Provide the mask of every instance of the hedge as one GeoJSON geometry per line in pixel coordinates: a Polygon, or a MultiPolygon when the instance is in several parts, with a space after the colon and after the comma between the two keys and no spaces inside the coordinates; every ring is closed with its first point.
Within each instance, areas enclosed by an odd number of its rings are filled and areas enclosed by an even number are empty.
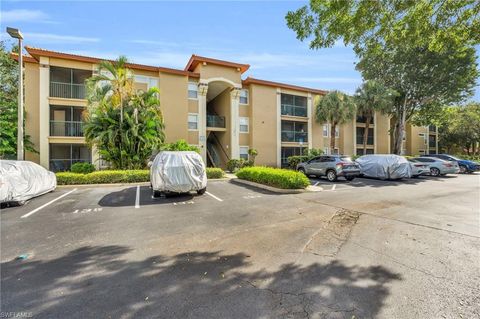
{"type": "MultiPolygon", "coordinates": [[[[104,170],[102,171],[97,171],[86,174],[67,172],[60,172],[56,173],[57,181],[58,186],[59,185],[88,184],[98,184],[121,183],[150,182],[150,175],[149,170],[104,170]]],[[[220,178],[224,177],[224,172],[219,168],[206,168],[207,179],[220,178]]]]}
{"type": "Polygon", "coordinates": [[[150,179],[149,170],[104,170],[102,171],[96,171],[91,173],[85,174],[74,173],[68,172],[60,172],[56,173],[58,185],[81,184],[97,184],[120,183],[148,182],[150,179]]]}
{"type": "Polygon", "coordinates": [[[207,179],[216,179],[223,178],[224,176],[224,171],[220,168],[213,168],[207,167],[209,168],[206,168],[207,179]]]}
{"type": "Polygon", "coordinates": [[[77,162],[72,165],[70,171],[73,173],[78,173],[85,174],[93,172],[96,170],[94,165],[90,163],[86,162],[77,162]]]}
{"type": "Polygon", "coordinates": [[[271,186],[283,189],[302,189],[307,187],[310,183],[309,179],[303,174],[299,172],[284,169],[264,167],[247,167],[239,170],[236,174],[238,178],[271,186]]]}

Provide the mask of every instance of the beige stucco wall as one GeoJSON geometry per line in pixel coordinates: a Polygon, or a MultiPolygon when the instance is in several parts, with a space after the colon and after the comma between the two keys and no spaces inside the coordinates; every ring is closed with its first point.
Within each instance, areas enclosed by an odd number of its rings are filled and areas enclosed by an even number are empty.
{"type": "Polygon", "coordinates": [[[250,87],[250,94],[252,109],[251,108],[250,128],[251,142],[250,147],[257,149],[258,155],[256,158],[256,164],[260,165],[277,166],[277,144],[281,142],[277,140],[277,95],[276,88],[267,86],[252,84],[250,87]]]}
{"type": "Polygon", "coordinates": [[[62,59],[56,58],[50,58],[49,60],[51,66],[55,66],[59,67],[70,68],[86,70],[92,71],[94,65],[92,63],[88,63],[76,61],[62,59]]]}
{"type": "Polygon", "coordinates": [[[390,132],[389,134],[390,126],[390,117],[387,115],[383,115],[377,111],[376,118],[376,124],[375,122],[376,130],[376,153],[381,154],[386,154],[390,153],[390,132]]]}
{"type": "Polygon", "coordinates": [[[199,73],[202,79],[217,78],[224,78],[229,80],[240,85],[241,81],[241,72],[235,68],[231,67],[209,64],[204,65],[201,63],[199,63],[194,70],[194,72],[199,73]]]}
{"type": "Polygon", "coordinates": [[[160,104],[164,119],[165,125],[166,142],[174,142],[180,139],[188,139],[188,98],[187,86],[188,82],[188,77],[186,76],[169,74],[165,73],[160,73],[159,81],[160,91],[160,104]]]}
{"type": "MultiPolygon", "coordinates": [[[[38,151],[40,150],[39,125],[39,64],[33,63],[25,63],[25,79],[24,83],[25,87],[25,134],[30,136],[30,140],[34,143],[34,148],[38,151]]],[[[37,163],[41,162],[39,154],[26,151],[25,154],[25,159],[37,163]]]]}

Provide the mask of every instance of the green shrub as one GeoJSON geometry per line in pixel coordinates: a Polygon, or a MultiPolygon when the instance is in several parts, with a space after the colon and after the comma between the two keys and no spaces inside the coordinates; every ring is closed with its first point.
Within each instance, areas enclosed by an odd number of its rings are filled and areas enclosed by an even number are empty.
{"type": "Polygon", "coordinates": [[[95,171],[95,167],[93,164],[85,162],[80,162],[72,164],[71,169],[70,169],[72,173],[76,173],[85,174],[90,173],[95,171]]]}
{"type": "Polygon", "coordinates": [[[232,159],[227,162],[226,166],[228,171],[233,172],[234,172],[244,167],[250,167],[254,165],[254,164],[253,160],[247,160],[240,158],[242,159],[232,159]]]}
{"type": "Polygon", "coordinates": [[[476,162],[480,162],[480,155],[471,155],[459,154],[454,156],[460,159],[470,160],[476,162]]]}
{"type": "Polygon", "coordinates": [[[209,167],[207,168],[206,169],[207,179],[214,179],[223,178],[224,176],[224,171],[220,168],[213,168],[209,167]]]}
{"type": "Polygon", "coordinates": [[[106,170],[102,171],[98,171],[86,174],[75,173],[69,172],[60,172],[56,173],[58,185],[89,184],[97,184],[120,183],[148,182],[150,179],[149,170],[106,170]]]}
{"type": "Polygon", "coordinates": [[[236,174],[238,178],[271,186],[283,189],[297,189],[306,188],[310,183],[309,179],[305,175],[301,173],[289,170],[283,169],[264,167],[247,167],[239,170],[236,174]]]}
{"type": "Polygon", "coordinates": [[[185,140],[181,139],[173,143],[169,143],[165,144],[161,147],[161,151],[193,151],[199,153],[200,153],[200,151],[198,147],[188,144],[185,140]]]}

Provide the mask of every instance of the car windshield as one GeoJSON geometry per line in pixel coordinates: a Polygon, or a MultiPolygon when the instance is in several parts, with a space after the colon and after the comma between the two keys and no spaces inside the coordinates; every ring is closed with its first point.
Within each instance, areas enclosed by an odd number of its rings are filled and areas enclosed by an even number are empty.
{"type": "Polygon", "coordinates": [[[456,160],[457,161],[462,159],[456,158],[458,157],[448,155],[449,159],[456,160]]]}
{"type": "Polygon", "coordinates": [[[341,160],[347,162],[353,162],[351,158],[352,157],[347,156],[344,156],[340,157],[341,160]]]}
{"type": "Polygon", "coordinates": [[[419,162],[419,160],[410,158],[407,158],[408,161],[413,162],[419,162]]]}

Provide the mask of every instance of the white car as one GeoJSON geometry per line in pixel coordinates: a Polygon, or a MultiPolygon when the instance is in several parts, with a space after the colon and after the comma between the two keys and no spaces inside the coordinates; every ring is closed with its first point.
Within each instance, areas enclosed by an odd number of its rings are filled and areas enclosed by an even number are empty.
{"type": "Polygon", "coordinates": [[[157,197],[171,193],[186,193],[191,191],[195,191],[200,195],[205,194],[207,185],[206,169],[202,158],[198,153],[190,151],[163,151],[157,154],[150,167],[150,179],[153,193],[153,197],[157,197]]]}
{"type": "Polygon", "coordinates": [[[0,160],[0,203],[14,203],[19,205],[23,205],[28,200],[32,198],[49,192],[55,189],[57,184],[56,175],[37,164],[29,161],[4,160],[0,160]]]}
{"type": "Polygon", "coordinates": [[[428,166],[429,171],[429,175],[433,176],[437,176],[449,174],[456,174],[460,172],[460,167],[456,161],[447,161],[439,158],[431,157],[417,157],[413,159],[424,164],[428,166]]]}

